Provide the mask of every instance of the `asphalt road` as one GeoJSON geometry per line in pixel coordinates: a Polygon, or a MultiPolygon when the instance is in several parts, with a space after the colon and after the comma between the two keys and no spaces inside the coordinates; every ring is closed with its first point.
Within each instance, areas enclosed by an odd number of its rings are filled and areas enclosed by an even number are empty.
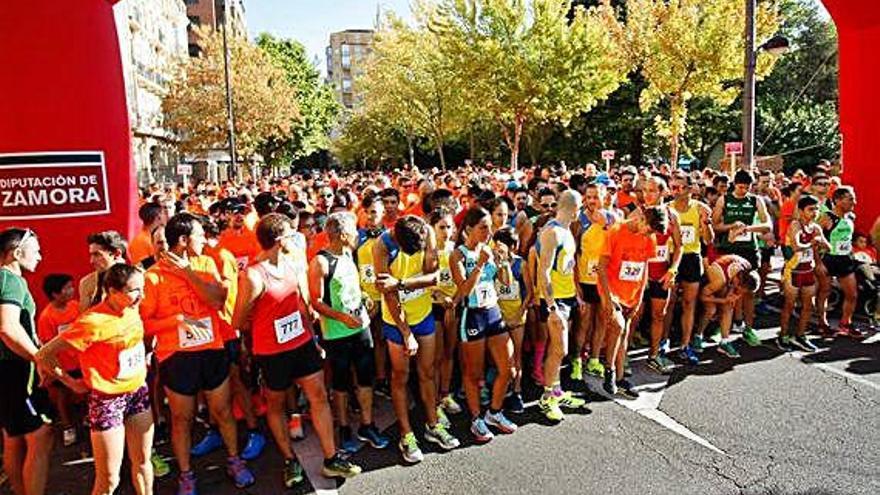
{"type": "MultiPolygon", "coordinates": [[[[699,367],[679,366],[670,377],[661,377],[644,368],[644,350],[633,353],[634,381],[643,393],[638,401],[612,400],[592,391],[600,390],[599,381],[567,385],[590,398],[587,409],[570,413],[561,424],[549,425],[533,404],[522,416],[510,416],[521,426],[518,432],[483,445],[472,444],[464,416],[454,417],[454,432],[463,442],[461,449],[441,454],[422,441],[427,458],[419,466],[404,466],[395,447],[379,452],[366,447],[352,458],[364,468],[362,476],[339,483],[319,476],[320,453],[313,433],[294,445],[310,476],[307,484],[294,492],[281,489],[279,458],[271,446],[252,466],[259,482],[248,490],[236,490],[225,478],[222,452],[196,461],[201,494],[361,493],[415,494],[612,492],[616,494],[880,494],[880,335],[873,335],[861,342],[848,339],[817,340],[821,352],[809,355],[781,352],[772,347],[773,315],[762,318],[764,346],[751,349],[738,340],[743,357],[735,362],[708,348],[699,367]]],[[[48,494],[88,494],[93,470],[83,444],[78,448],[57,450],[48,494]]],[[[379,400],[378,422],[396,439],[389,403],[379,400]]],[[[174,494],[174,475],[158,483],[158,494],[174,494]]],[[[526,401],[535,401],[539,390],[527,387],[526,401]]],[[[170,455],[166,444],[159,451],[170,455]]],[[[133,493],[125,486],[120,493],[133,493]]]]}

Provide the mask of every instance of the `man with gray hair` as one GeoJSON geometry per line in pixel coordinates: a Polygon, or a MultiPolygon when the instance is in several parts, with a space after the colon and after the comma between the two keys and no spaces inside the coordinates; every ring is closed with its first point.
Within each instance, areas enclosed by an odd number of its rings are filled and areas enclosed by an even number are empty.
{"type": "Polygon", "coordinates": [[[352,253],[358,242],[357,222],[355,215],[349,212],[337,212],[328,216],[324,229],[328,236],[328,245],[315,256],[310,263],[309,283],[313,309],[321,316],[322,341],[332,372],[333,405],[340,425],[341,448],[350,453],[356,452],[362,445],[357,439],[369,443],[375,448],[384,449],[390,441],[378,431],[372,420],[373,382],[375,375],[375,364],[369,314],[365,302],[372,305],[372,300],[365,298],[361,291],[359,275],[352,253]],[[348,423],[348,395],[352,388],[352,369],[356,378],[356,396],[361,410],[361,423],[355,438],[348,423]]]}
{"type": "Polygon", "coordinates": [[[553,421],[565,419],[560,407],[579,408],[585,404],[584,400],[562,391],[559,377],[561,362],[568,347],[568,336],[573,310],[578,303],[575,270],[576,244],[570,226],[576,219],[582,199],[580,194],[573,190],[566,190],[560,194],[554,218],[548,222],[540,233],[536,247],[538,257],[537,278],[537,289],[540,299],[539,314],[541,321],[547,323],[548,335],[547,353],[544,363],[544,392],[539,402],[539,406],[547,418],[553,421]]]}

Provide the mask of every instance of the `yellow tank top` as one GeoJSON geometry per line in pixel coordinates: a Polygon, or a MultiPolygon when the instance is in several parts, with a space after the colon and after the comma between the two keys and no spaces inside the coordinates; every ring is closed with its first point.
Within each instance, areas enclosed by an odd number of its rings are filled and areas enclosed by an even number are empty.
{"type": "MultiPolygon", "coordinates": [[[[538,268],[542,267],[541,259],[545,256],[554,256],[550,276],[554,298],[562,299],[575,297],[576,292],[574,272],[575,264],[576,245],[571,231],[554,220],[550,220],[545,228],[552,228],[557,230],[558,236],[558,242],[555,252],[547,252],[542,249],[538,250],[539,255],[538,268]]],[[[545,298],[540,283],[538,289],[540,298],[545,298]]]]}
{"type": "Polygon", "coordinates": [[[700,233],[700,218],[699,201],[691,200],[685,212],[679,212],[673,205],[669,208],[678,218],[682,242],[682,252],[686,254],[691,253],[699,254],[701,252],[700,233]]]}
{"type": "Polygon", "coordinates": [[[373,301],[379,301],[381,296],[375,285],[376,278],[373,257],[373,248],[378,238],[372,238],[363,242],[356,252],[359,275],[360,285],[363,292],[373,301]]]}
{"type": "MultiPolygon", "coordinates": [[[[406,322],[410,325],[415,325],[423,321],[432,312],[432,298],[430,288],[421,288],[419,289],[403,290],[399,291],[399,298],[406,322]]],[[[408,255],[401,250],[397,249],[397,253],[389,267],[391,275],[399,280],[403,280],[418,276],[423,274],[424,250],[412,255],[408,255]]],[[[395,324],[387,305],[382,303],[382,311],[383,321],[391,325],[395,324]]],[[[379,242],[383,242],[380,237],[379,242]]]]}
{"type": "Polygon", "coordinates": [[[444,247],[438,250],[439,269],[438,284],[434,290],[443,295],[451,298],[455,296],[457,288],[452,278],[449,262],[450,256],[454,249],[454,242],[448,241],[444,247]]]}
{"type": "Polygon", "coordinates": [[[578,259],[578,273],[580,282],[588,284],[598,284],[597,269],[600,257],[605,244],[606,230],[601,226],[597,224],[591,224],[581,236],[580,245],[580,255],[578,259]]]}

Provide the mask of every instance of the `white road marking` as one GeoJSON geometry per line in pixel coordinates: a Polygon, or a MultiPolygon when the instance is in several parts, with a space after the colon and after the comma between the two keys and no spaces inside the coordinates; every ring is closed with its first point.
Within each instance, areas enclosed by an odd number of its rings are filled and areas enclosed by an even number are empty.
{"type": "Polygon", "coordinates": [[[850,372],[845,371],[824,363],[809,363],[809,364],[840,376],[844,378],[869,387],[880,392],[880,385],[870,381],[850,372]]]}

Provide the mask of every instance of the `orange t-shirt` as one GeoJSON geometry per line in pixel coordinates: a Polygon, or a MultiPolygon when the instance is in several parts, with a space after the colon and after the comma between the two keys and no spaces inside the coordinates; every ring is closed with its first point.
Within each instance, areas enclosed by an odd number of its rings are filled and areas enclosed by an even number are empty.
{"type": "Polygon", "coordinates": [[[616,205],[619,208],[623,208],[632,203],[636,200],[635,195],[626,192],[621,189],[617,192],[616,205]]]}
{"type": "MultiPolygon", "coordinates": [[[[162,361],[176,352],[188,352],[224,348],[220,320],[218,312],[201,299],[187,280],[176,274],[165,261],[160,261],[146,272],[145,277],[144,298],[140,306],[140,312],[147,334],[156,336],[157,342],[155,351],[158,360],[162,361]],[[191,327],[198,327],[205,331],[206,337],[202,338],[191,331],[191,327]]],[[[189,257],[190,267],[204,280],[219,282],[220,276],[213,260],[209,256],[189,257]]]]}
{"type": "Polygon", "coordinates": [[[321,232],[312,237],[311,241],[307,247],[307,260],[310,262],[314,257],[317,253],[326,248],[329,244],[329,235],[325,232],[321,232]]]}
{"type": "Polygon", "coordinates": [[[220,319],[220,328],[224,342],[237,338],[236,333],[231,324],[237,293],[238,276],[239,272],[236,258],[226,249],[219,246],[213,247],[205,245],[203,254],[210,257],[218,268],[221,281],[228,283],[229,286],[226,301],[223,308],[219,311],[218,315],[220,319]]]}
{"type": "Polygon", "coordinates": [[[780,215],[778,221],[779,240],[783,241],[786,239],[787,231],[794,216],[796,207],[796,202],[792,199],[787,199],[782,202],[780,210],[780,215]]]}
{"type": "Polygon", "coordinates": [[[146,230],[141,229],[129,242],[128,251],[129,257],[132,264],[138,264],[144,259],[152,255],[153,251],[150,233],[146,230]]]}
{"type": "MultiPolygon", "coordinates": [[[[78,302],[74,300],[67,303],[67,304],[61,311],[52,304],[47,305],[40,314],[37,323],[37,333],[40,341],[44,343],[48,342],[60,333],[66,331],[79,314],[78,302]]],[[[70,371],[79,369],[79,361],[75,352],[65,351],[59,354],[59,360],[62,367],[65,371],[70,371]]]]}
{"type": "Polygon", "coordinates": [[[147,373],[144,343],[144,330],[142,321],[137,310],[133,308],[124,308],[121,314],[111,309],[106,301],[89,309],[73,322],[68,330],[60,334],[61,338],[79,351],[79,360],[85,382],[89,389],[108,395],[116,395],[135,391],[145,383],[147,373]]]}
{"type": "Polygon", "coordinates": [[[255,234],[252,230],[245,228],[240,231],[228,227],[220,236],[218,240],[219,246],[229,251],[237,261],[239,271],[248,266],[260,252],[260,248],[255,234]]]}
{"type": "Polygon", "coordinates": [[[653,235],[647,236],[633,233],[626,224],[619,224],[612,227],[608,232],[602,255],[610,258],[607,270],[609,287],[612,296],[621,304],[630,308],[634,307],[638,304],[642,291],[646,285],[647,261],[655,256],[656,248],[656,242],[653,235]]]}

